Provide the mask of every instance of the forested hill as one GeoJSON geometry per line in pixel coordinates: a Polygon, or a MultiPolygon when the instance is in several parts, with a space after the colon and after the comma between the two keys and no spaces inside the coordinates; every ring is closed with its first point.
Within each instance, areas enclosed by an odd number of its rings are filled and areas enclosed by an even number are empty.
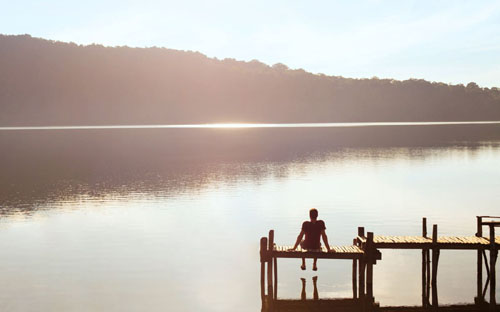
{"type": "Polygon", "coordinates": [[[156,48],[105,47],[98,45],[84,46],[33,38],[29,36],[0,36],[0,126],[19,125],[164,124],[231,122],[316,122],[363,121],[446,121],[469,120],[500,120],[500,89],[479,88],[474,82],[464,86],[430,82],[422,80],[356,79],[312,74],[301,70],[291,70],[281,63],[270,67],[257,61],[244,62],[231,59],[220,60],[209,58],[199,53],[156,48]]]}

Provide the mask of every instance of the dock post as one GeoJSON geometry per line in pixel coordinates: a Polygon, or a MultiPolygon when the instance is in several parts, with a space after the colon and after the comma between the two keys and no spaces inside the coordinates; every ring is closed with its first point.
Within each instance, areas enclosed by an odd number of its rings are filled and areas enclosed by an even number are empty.
{"type": "Polygon", "coordinates": [[[366,312],[366,297],[365,288],[366,284],[365,280],[366,264],[366,255],[363,255],[360,259],[359,257],[358,266],[358,298],[359,302],[361,305],[361,310],[359,311],[366,312]]]}
{"type": "Polygon", "coordinates": [[[265,311],[265,305],[266,297],[265,299],[266,294],[265,293],[265,265],[267,254],[267,246],[268,242],[266,237],[262,237],[260,241],[260,253],[261,269],[260,274],[261,298],[262,304],[261,311],[265,311]]]}
{"type": "Polygon", "coordinates": [[[273,311],[273,300],[274,296],[273,287],[273,257],[272,252],[274,248],[274,230],[270,230],[269,232],[268,249],[268,267],[267,271],[268,287],[268,311],[273,311]]]}
{"type": "Polygon", "coordinates": [[[427,219],[424,217],[422,220],[422,235],[423,237],[427,237],[427,219]]]}
{"type": "Polygon", "coordinates": [[[426,274],[427,272],[426,281],[426,303],[427,307],[430,306],[430,299],[431,275],[431,263],[430,250],[428,249],[425,250],[426,254],[426,274]]]}
{"type": "MultiPolygon", "coordinates": [[[[426,272],[427,265],[426,248],[422,249],[422,307],[427,307],[427,292],[426,294],[427,288],[426,282],[427,280],[427,270],[426,272]]],[[[422,235],[423,237],[427,237],[427,219],[424,217],[422,220],[422,235]]]]}
{"type": "Polygon", "coordinates": [[[495,229],[494,224],[489,224],[490,236],[490,264],[489,268],[490,272],[489,277],[490,275],[490,311],[495,311],[496,309],[496,269],[495,269],[498,251],[495,245],[495,229]]]}
{"type": "Polygon", "coordinates": [[[438,264],[439,256],[439,249],[437,245],[437,230],[438,232],[437,224],[433,224],[432,243],[433,244],[432,251],[432,282],[431,280],[432,286],[432,306],[435,308],[439,307],[438,306],[438,302],[437,279],[438,264]]]}
{"type": "MultiPolygon", "coordinates": [[[[353,299],[357,299],[358,296],[357,291],[358,282],[357,279],[357,259],[353,259],[352,268],[352,285],[353,295],[353,299]]],[[[353,240],[353,245],[356,245],[356,239],[353,240]]]]}
{"type": "Polygon", "coordinates": [[[359,279],[358,277],[359,287],[359,299],[363,300],[365,296],[365,263],[364,256],[359,259],[358,273],[359,279]]]}
{"type": "Polygon", "coordinates": [[[366,251],[368,252],[366,264],[366,300],[370,311],[374,302],[373,289],[373,264],[375,257],[375,252],[373,244],[373,236],[374,238],[373,232],[367,232],[367,238],[366,251]]]}
{"type": "MultiPolygon", "coordinates": [[[[359,259],[358,264],[358,277],[359,293],[358,298],[363,302],[364,302],[365,296],[365,264],[366,254],[359,259]]],[[[358,236],[364,238],[365,236],[365,231],[364,227],[358,227],[358,236]]],[[[364,244],[360,242],[359,247],[366,251],[366,246],[363,246],[364,244]]]]}
{"type": "Polygon", "coordinates": [[[358,236],[361,237],[365,237],[365,231],[364,227],[358,227],[358,236]]]}
{"type": "MultiPolygon", "coordinates": [[[[482,292],[483,283],[482,279],[483,267],[482,250],[478,248],[477,253],[477,295],[475,299],[475,303],[479,305],[480,305],[484,302],[484,298],[482,292]]],[[[482,229],[482,217],[478,216],[477,217],[477,228],[476,237],[481,237],[483,236],[482,229]]]]}
{"type": "Polygon", "coordinates": [[[278,280],[278,276],[277,261],[277,257],[273,257],[274,261],[274,295],[274,300],[277,300],[278,284],[277,286],[278,280]]]}

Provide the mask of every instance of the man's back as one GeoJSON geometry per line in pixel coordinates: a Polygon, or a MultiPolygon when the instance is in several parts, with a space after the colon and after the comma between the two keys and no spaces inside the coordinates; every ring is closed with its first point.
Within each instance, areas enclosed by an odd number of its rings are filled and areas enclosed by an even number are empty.
{"type": "Polygon", "coordinates": [[[320,240],[322,231],[326,229],[324,221],[320,220],[313,221],[307,221],[303,222],[302,226],[302,230],[305,234],[305,238],[303,242],[302,247],[306,249],[319,249],[321,246],[320,240]]]}

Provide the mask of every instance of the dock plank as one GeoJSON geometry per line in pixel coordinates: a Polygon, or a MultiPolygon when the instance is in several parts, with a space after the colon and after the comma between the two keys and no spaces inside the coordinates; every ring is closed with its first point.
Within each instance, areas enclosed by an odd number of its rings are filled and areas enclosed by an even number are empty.
{"type": "Polygon", "coordinates": [[[271,253],[274,257],[281,258],[319,258],[342,259],[358,259],[364,256],[364,251],[358,246],[353,245],[351,246],[330,246],[331,251],[327,253],[326,247],[322,246],[321,249],[313,250],[306,250],[299,247],[295,250],[289,250],[292,248],[289,246],[276,246],[271,253]]]}
{"type": "MultiPolygon", "coordinates": [[[[427,237],[417,236],[396,236],[376,235],[374,238],[374,242],[375,248],[409,249],[414,249],[429,248],[432,244],[432,239],[427,237]]],[[[490,245],[489,239],[483,237],[469,236],[442,236],[437,239],[438,248],[451,249],[469,249],[486,248],[490,245]]],[[[495,237],[496,244],[500,244],[500,237],[495,237]]],[[[366,239],[362,238],[358,238],[362,243],[366,242],[366,239]]]]}

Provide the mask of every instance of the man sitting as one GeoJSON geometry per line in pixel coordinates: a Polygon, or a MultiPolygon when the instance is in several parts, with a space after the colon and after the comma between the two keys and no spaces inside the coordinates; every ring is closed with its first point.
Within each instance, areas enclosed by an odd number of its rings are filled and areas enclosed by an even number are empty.
{"type": "MultiPolygon", "coordinates": [[[[309,210],[310,221],[305,221],[303,222],[301,231],[297,238],[296,242],[294,246],[291,250],[296,250],[296,249],[300,243],[301,248],[307,250],[317,250],[321,249],[321,245],[320,238],[322,238],[328,252],[330,252],[330,247],[328,243],[328,239],[325,231],[326,227],[324,221],[320,220],[317,220],[318,216],[318,210],[314,208],[309,210]],[[305,239],[303,241],[304,235],[305,239]]],[[[317,271],[317,258],[314,258],[313,267],[313,271],[317,271]]],[[[302,262],[301,269],[304,270],[306,269],[305,258],[302,258],[302,262]]]]}

